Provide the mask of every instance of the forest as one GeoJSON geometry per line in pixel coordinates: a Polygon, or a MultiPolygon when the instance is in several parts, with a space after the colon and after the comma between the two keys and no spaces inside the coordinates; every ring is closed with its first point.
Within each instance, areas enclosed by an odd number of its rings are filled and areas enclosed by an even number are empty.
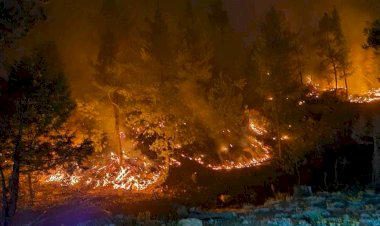
{"type": "MultiPolygon", "coordinates": [[[[317,1],[307,0],[139,0],[0,0],[0,162],[1,226],[24,225],[107,225],[102,223],[79,224],[96,217],[83,218],[83,214],[55,223],[53,213],[41,219],[27,214],[57,211],[64,202],[70,209],[86,196],[88,202],[115,203],[105,211],[111,216],[133,212],[137,218],[119,225],[156,225],[138,222],[163,217],[154,211],[161,208],[167,225],[200,225],[172,223],[182,218],[178,205],[184,208],[197,207],[209,210],[229,207],[240,208],[244,205],[261,205],[271,199],[286,199],[300,189],[331,193],[358,194],[367,190],[380,191],[380,22],[380,0],[317,1]],[[132,200],[142,207],[131,205],[132,200]],[[149,207],[153,203],[160,207],[149,207]]],[[[306,217],[308,225],[324,225],[306,217]]],[[[203,225],[225,225],[208,221],[203,225]]]]}

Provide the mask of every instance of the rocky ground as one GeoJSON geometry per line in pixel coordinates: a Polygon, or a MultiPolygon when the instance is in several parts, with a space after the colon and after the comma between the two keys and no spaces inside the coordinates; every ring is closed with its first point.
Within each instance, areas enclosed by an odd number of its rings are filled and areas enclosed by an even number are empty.
{"type": "Polygon", "coordinates": [[[41,213],[26,211],[19,215],[18,225],[72,225],[89,226],[106,225],[110,226],[125,225],[165,225],[172,226],[176,225],[191,226],[205,225],[216,226],[258,225],[283,226],[299,225],[338,226],[358,225],[369,226],[380,225],[380,196],[372,191],[367,191],[351,195],[340,193],[328,193],[320,192],[308,197],[295,198],[284,195],[275,199],[269,199],[264,205],[256,207],[248,205],[241,208],[230,208],[206,210],[197,208],[190,208],[176,204],[171,200],[158,200],[154,201],[148,195],[145,200],[140,197],[138,203],[136,198],[110,198],[110,197],[79,199],[49,209],[41,213]]]}

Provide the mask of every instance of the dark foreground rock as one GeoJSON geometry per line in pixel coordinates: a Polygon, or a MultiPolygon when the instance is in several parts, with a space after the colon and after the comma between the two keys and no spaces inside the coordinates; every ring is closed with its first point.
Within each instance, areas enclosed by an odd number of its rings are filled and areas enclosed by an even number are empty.
{"type": "MultiPolygon", "coordinates": [[[[380,195],[371,190],[366,192],[361,192],[355,195],[350,195],[339,193],[317,193],[308,197],[300,198],[286,197],[280,200],[270,199],[263,205],[257,207],[246,205],[245,207],[237,209],[223,209],[205,210],[177,205],[173,211],[176,215],[177,219],[160,217],[147,209],[137,214],[119,213],[117,214],[109,208],[105,209],[104,206],[100,206],[96,203],[83,201],[75,203],[71,206],[62,205],[58,207],[51,208],[40,215],[34,212],[28,213],[35,216],[32,220],[17,225],[49,225],[102,226],[137,225],[152,226],[176,226],[180,225],[185,226],[238,226],[242,225],[265,226],[290,226],[294,225],[309,226],[315,225],[320,226],[340,225],[343,226],[380,226],[380,195]]],[[[119,210],[123,207],[119,204],[119,210]]]]}

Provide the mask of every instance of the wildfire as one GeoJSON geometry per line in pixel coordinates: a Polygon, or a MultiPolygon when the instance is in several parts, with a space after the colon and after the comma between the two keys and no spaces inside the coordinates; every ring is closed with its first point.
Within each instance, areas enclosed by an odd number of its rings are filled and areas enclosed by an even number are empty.
{"type": "Polygon", "coordinates": [[[224,163],[220,164],[209,164],[205,163],[204,157],[191,157],[181,153],[181,157],[185,158],[189,160],[194,161],[203,166],[212,170],[219,171],[224,170],[228,170],[239,169],[248,168],[261,165],[266,162],[270,159],[270,157],[269,153],[265,153],[261,158],[253,157],[245,161],[237,161],[239,162],[233,161],[225,161],[224,163]]]}
{"type": "MultiPolygon", "coordinates": [[[[369,103],[373,102],[380,101],[380,88],[375,88],[377,89],[372,89],[367,92],[367,93],[360,95],[351,95],[349,96],[348,101],[352,103],[369,103]]],[[[322,93],[327,92],[334,92],[336,88],[321,88],[319,84],[315,84],[310,81],[307,84],[310,89],[310,91],[305,95],[307,96],[305,97],[318,99],[322,93]]],[[[302,105],[306,103],[304,102],[306,101],[302,100],[297,103],[300,105],[302,105]]],[[[337,89],[341,91],[344,90],[345,93],[345,88],[339,88],[337,89]]]]}
{"type": "MultiPolygon", "coordinates": [[[[62,168],[57,169],[49,173],[42,176],[40,180],[44,183],[56,183],[62,186],[84,186],[93,189],[104,187],[107,188],[139,191],[144,190],[158,181],[162,173],[166,170],[165,167],[154,167],[154,164],[144,159],[137,164],[135,159],[129,158],[126,154],[121,162],[119,156],[111,153],[106,163],[98,163],[86,170],[78,167],[70,173],[62,168]]],[[[260,120],[254,122],[253,118],[260,119],[259,114],[251,111],[246,133],[243,138],[248,145],[241,148],[245,151],[250,153],[251,157],[244,160],[241,159],[237,161],[227,160],[219,164],[212,164],[206,161],[204,155],[193,157],[181,153],[181,157],[196,162],[201,165],[212,170],[229,170],[247,168],[260,165],[269,160],[271,148],[258,139],[268,136],[268,131],[261,125],[260,120]]],[[[178,167],[182,163],[174,158],[170,158],[170,166],[178,167]]],[[[232,144],[227,145],[221,145],[226,154],[230,149],[236,146],[232,144]]],[[[232,133],[229,129],[222,132],[232,133]]],[[[119,136],[126,136],[122,132],[119,136]]]]}
{"type": "Polygon", "coordinates": [[[81,184],[88,186],[91,188],[108,187],[115,189],[134,190],[139,191],[144,190],[157,181],[161,175],[161,171],[153,172],[148,172],[144,170],[147,166],[140,168],[127,164],[124,166],[119,165],[119,157],[112,153],[111,152],[109,164],[105,166],[100,165],[96,165],[87,170],[80,169],[79,166],[71,175],[62,169],[58,169],[50,174],[46,175],[42,178],[43,182],[53,182],[58,183],[62,186],[70,186],[81,184]]]}
{"type": "Polygon", "coordinates": [[[263,128],[259,127],[254,123],[252,119],[250,119],[250,121],[249,125],[251,130],[256,134],[261,136],[267,133],[267,131],[263,128]]]}
{"type": "Polygon", "coordinates": [[[376,88],[378,89],[373,89],[369,91],[365,95],[357,96],[350,96],[349,100],[353,103],[368,103],[375,102],[380,100],[380,88],[376,88]]]}
{"type": "MultiPolygon", "coordinates": [[[[249,120],[249,127],[250,132],[245,135],[244,139],[248,142],[249,146],[245,148],[250,150],[249,153],[255,153],[255,156],[250,157],[249,159],[236,161],[228,160],[224,161],[223,163],[217,164],[206,163],[205,156],[201,155],[196,157],[192,157],[185,154],[181,154],[181,157],[189,160],[194,161],[203,166],[212,170],[220,171],[223,170],[230,170],[248,168],[261,165],[266,162],[271,158],[270,154],[271,148],[263,143],[264,142],[259,141],[258,137],[263,137],[267,135],[268,131],[263,127],[258,125],[260,124],[253,120],[254,116],[258,116],[258,114],[252,111],[249,120]],[[254,152],[252,150],[260,150],[254,152]]],[[[235,147],[231,144],[227,145],[222,145],[221,149],[220,149],[223,153],[227,153],[229,149],[235,147]]]]}

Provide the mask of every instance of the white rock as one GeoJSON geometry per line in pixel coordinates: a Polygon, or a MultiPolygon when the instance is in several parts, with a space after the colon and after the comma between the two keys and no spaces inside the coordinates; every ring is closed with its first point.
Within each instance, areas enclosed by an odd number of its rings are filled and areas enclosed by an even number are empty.
{"type": "Polygon", "coordinates": [[[203,224],[201,220],[194,218],[189,218],[187,219],[183,219],[178,222],[178,225],[181,226],[203,226],[203,224]]]}
{"type": "Polygon", "coordinates": [[[249,223],[249,221],[247,220],[243,220],[242,223],[244,225],[248,225],[249,223]]]}

